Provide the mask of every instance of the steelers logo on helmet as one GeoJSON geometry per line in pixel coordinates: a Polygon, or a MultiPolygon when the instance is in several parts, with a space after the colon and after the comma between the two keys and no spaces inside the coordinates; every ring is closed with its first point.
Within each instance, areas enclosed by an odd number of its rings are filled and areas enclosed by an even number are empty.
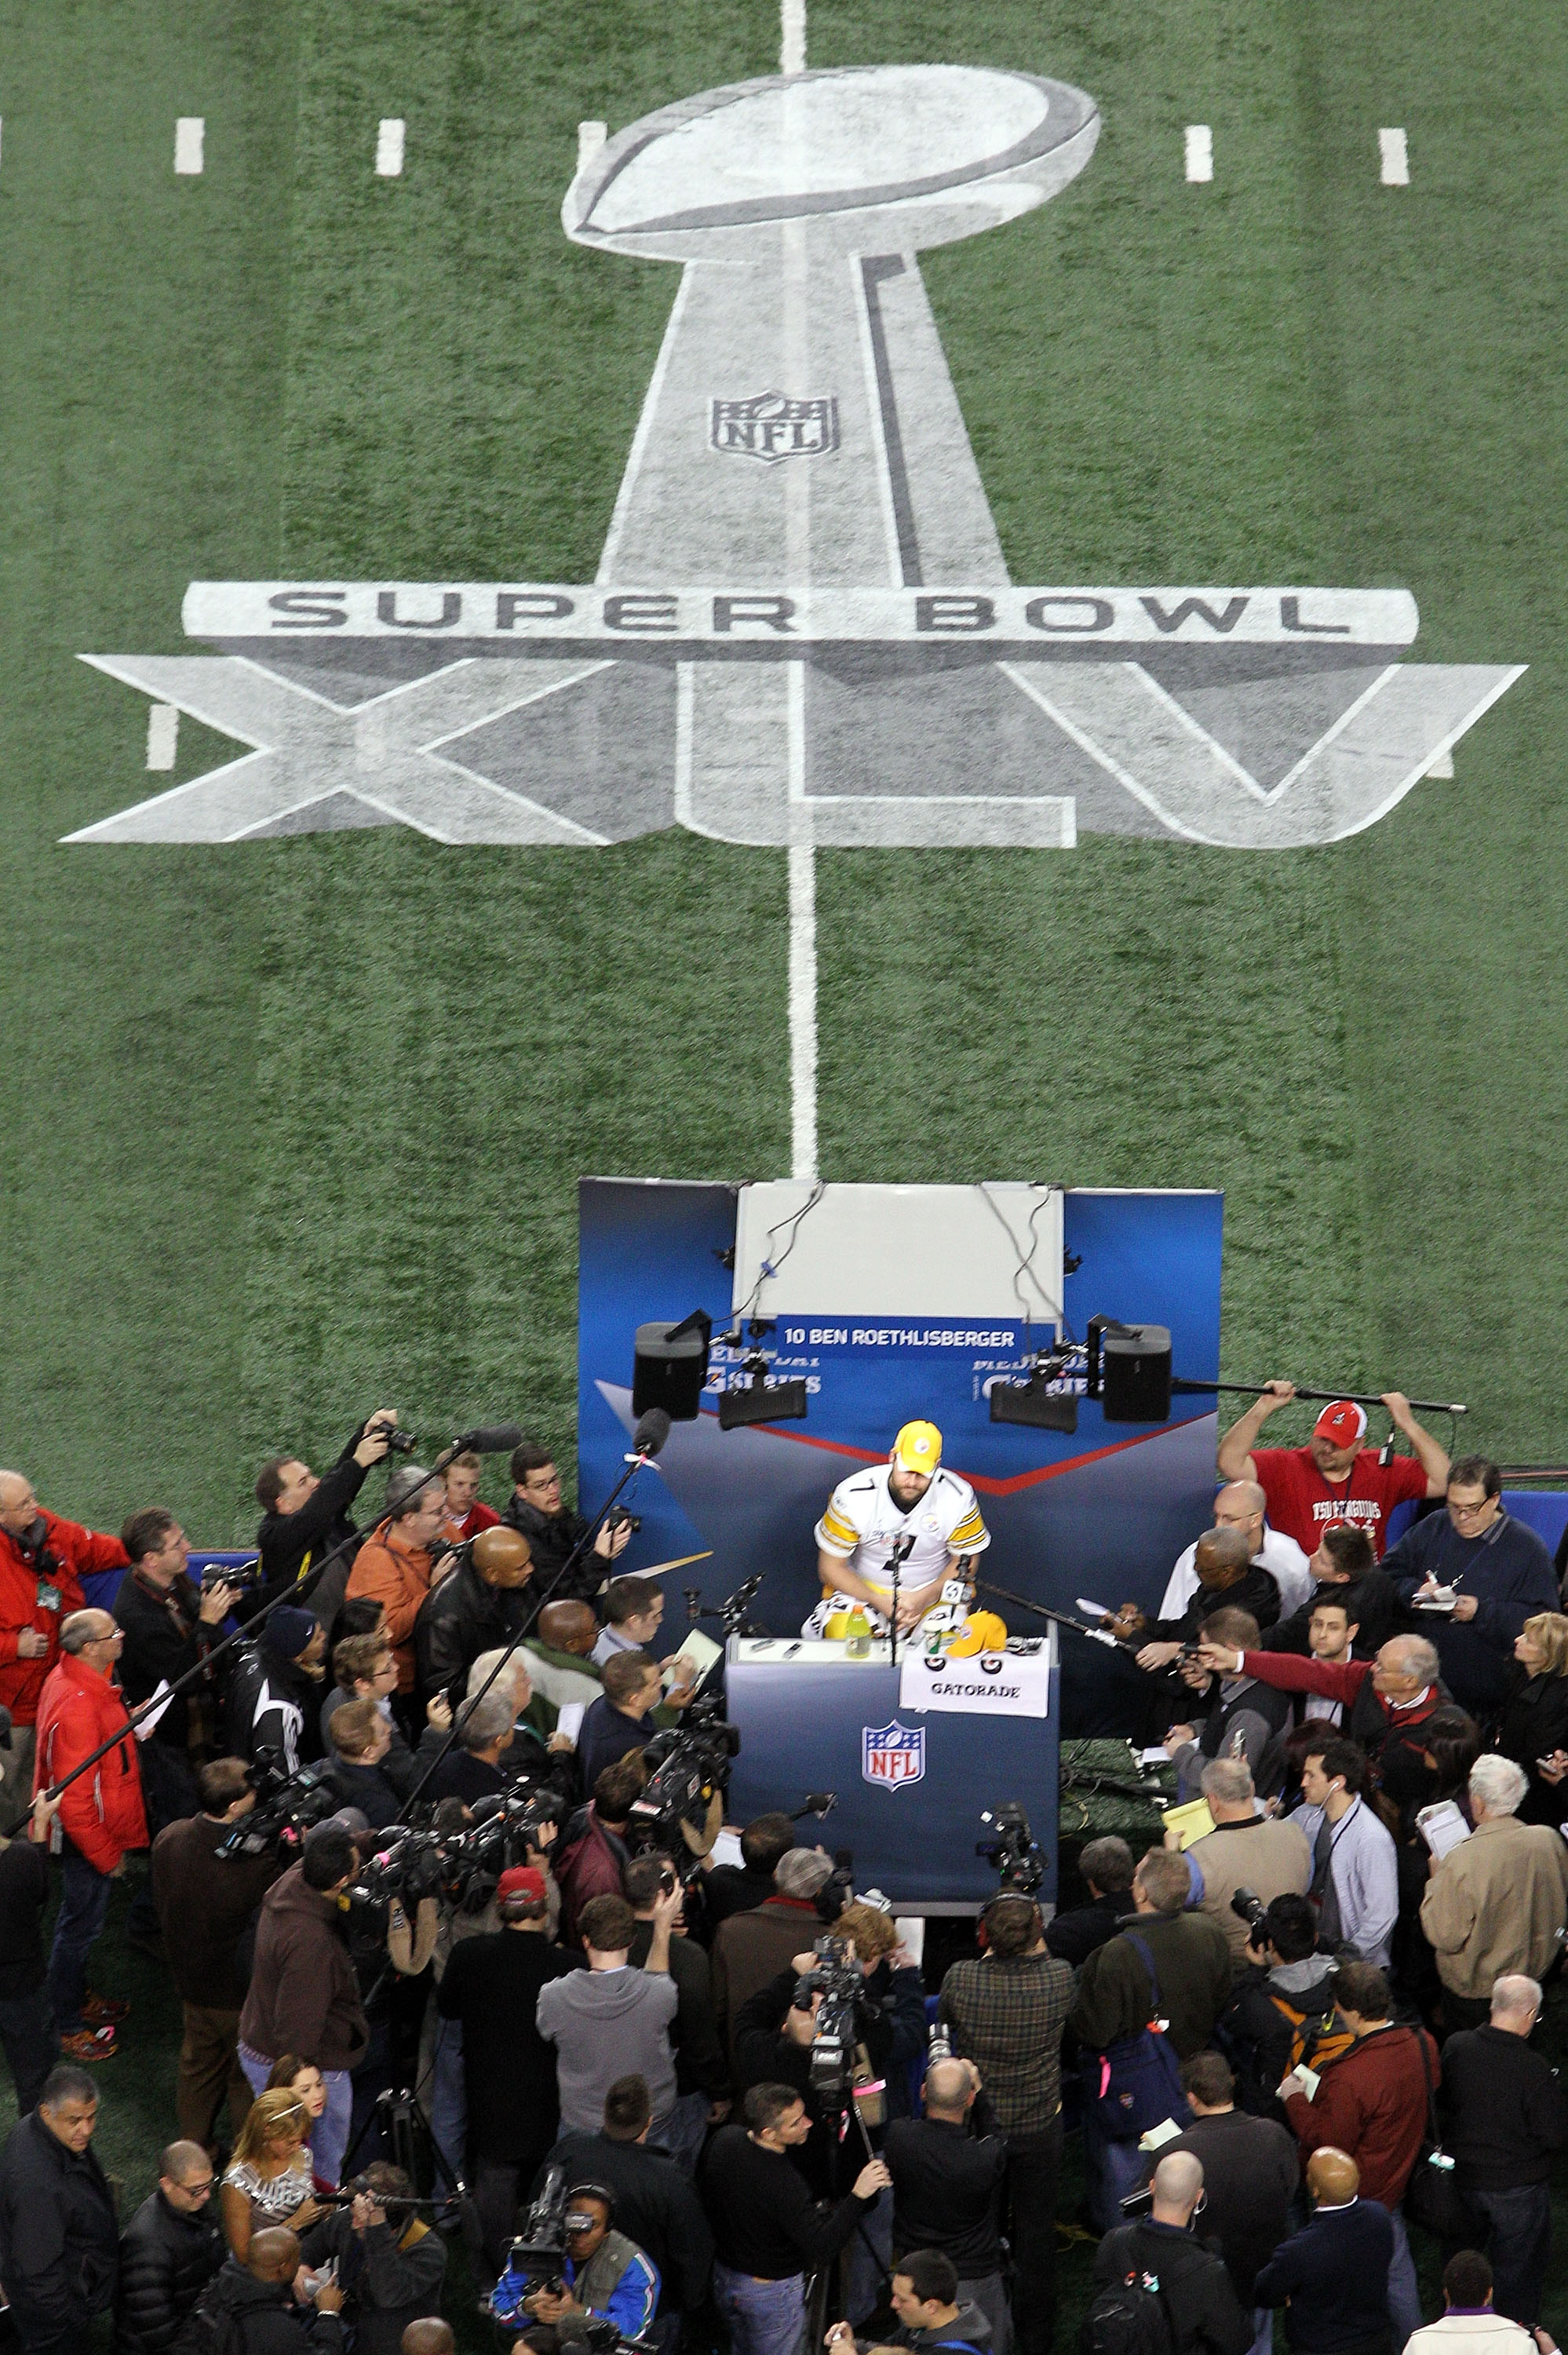
{"type": "Polygon", "coordinates": [[[930,1422],[916,1420],[903,1425],[896,1437],[893,1453],[895,1465],[916,1475],[931,1476],[938,1468],[941,1460],[942,1434],[930,1422]]]}

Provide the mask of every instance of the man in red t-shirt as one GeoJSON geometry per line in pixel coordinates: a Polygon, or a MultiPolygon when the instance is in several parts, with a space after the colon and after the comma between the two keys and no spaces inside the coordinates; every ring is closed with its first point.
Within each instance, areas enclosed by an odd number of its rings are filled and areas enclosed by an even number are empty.
{"type": "Polygon", "coordinates": [[[1265,1488],[1270,1526],[1295,1540],[1309,1556],[1316,1550],[1326,1525],[1344,1521],[1365,1531],[1379,1560],[1385,1550],[1388,1515],[1404,1500],[1445,1495],[1448,1474],[1448,1455],[1415,1420],[1404,1393],[1381,1394],[1394,1425],[1410,1438],[1415,1455],[1380,1463],[1378,1452],[1361,1447],[1367,1422],[1364,1411],[1351,1401],[1339,1401],[1322,1410],[1306,1446],[1291,1449],[1256,1449],[1255,1440],[1266,1420],[1295,1399],[1295,1384],[1276,1380],[1222,1438],[1216,1455],[1220,1474],[1225,1480],[1255,1480],[1265,1488]]]}

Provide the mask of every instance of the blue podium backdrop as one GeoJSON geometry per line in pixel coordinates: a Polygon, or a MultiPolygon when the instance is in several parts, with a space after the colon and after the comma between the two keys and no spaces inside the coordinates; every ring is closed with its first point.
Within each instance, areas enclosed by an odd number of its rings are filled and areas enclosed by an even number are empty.
{"type": "MultiPolygon", "coordinates": [[[[639,1473],[627,1501],[644,1524],[621,1562],[627,1571],[711,1547],[715,1558],[665,1579],[667,1629],[683,1629],[683,1588],[694,1583],[714,1603],[757,1572],[765,1579],[753,1615],[773,1633],[795,1632],[818,1595],[813,1527],[832,1487],[863,1462],[883,1460],[901,1423],[927,1416],[944,1432],[944,1461],[973,1483],[993,1540],[978,1570],[1030,1597],[1070,1610],[1077,1594],[1157,1604],[1174,1557],[1207,1522],[1213,1487],[1214,1413],[1205,1398],[1175,1398],[1171,1422],[1153,1427],[1105,1424],[1098,1403],[1081,1400],[1075,1435],[991,1423],[987,1380],[1017,1368],[1050,1334],[1018,1318],[863,1319],[847,1301],[821,1303],[821,1314],[782,1318],[765,1341],[776,1379],[805,1379],[810,1404],[806,1421],[721,1433],[716,1393],[744,1380],[739,1365],[715,1348],[707,1401],[695,1422],[675,1424],[656,1471],[639,1473]]],[[[630,1432],[633,1337],[637,1325],[706,1308],[719,1331],[729,1327],[736,1193],[728,1184],[586,1178],[579,1188],[579,1494],[589,1510],[620,1477],[630,1432]]],[[[1171,1328],[1175,1370],[1193,1380],[1217,1376],[1223,1201],[1216,1192],[1068,1190],[1065,1199],[1064,1247],[1079,1263],[1064,1285],[1067,1328],[1080,1337],[1095,1313],[1171,1328]]],[[[1107,1650],[1064,1636],[1062,1733],[1094,1731],[1120,1716],[1114,1688],[1130,1670],[1107,1650]]],[[[1040,1632],[1014,1611],[1013,1632],[1040,1632]]]]}

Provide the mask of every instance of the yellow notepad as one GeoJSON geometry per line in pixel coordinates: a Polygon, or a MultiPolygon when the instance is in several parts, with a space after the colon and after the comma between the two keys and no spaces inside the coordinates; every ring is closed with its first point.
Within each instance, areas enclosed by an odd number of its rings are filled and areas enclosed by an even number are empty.
{"type": "Polygon", "coordinates": [[[1180,1846],[1183,1850],[1216,1828],[1207,1801],[1202,1797],[1184,1805],[1161,1810],[1165,1828],[1177,1831],[1180,1846]]]}

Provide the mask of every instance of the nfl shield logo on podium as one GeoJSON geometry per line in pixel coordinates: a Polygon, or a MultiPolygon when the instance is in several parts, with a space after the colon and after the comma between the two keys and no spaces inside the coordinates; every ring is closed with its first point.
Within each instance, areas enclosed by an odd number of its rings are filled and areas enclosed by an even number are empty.
{"type": "Polygon", "coordinates": [[[879,1729],[863,1728],[863,1778],[870,1784],[894,1788],[920,1781],[925,1774],[925,1728],[907,1728],[895,1721],[879,1729]]]}

